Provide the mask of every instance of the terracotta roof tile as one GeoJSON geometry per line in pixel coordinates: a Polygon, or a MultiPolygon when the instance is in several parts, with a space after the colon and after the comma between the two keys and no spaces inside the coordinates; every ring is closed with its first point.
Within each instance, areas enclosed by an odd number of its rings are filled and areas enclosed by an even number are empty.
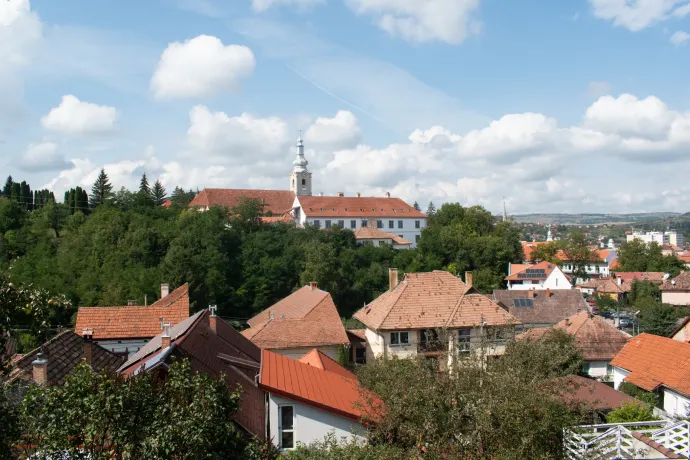
{"type": "Polygon", "coordinates": [[[427,273],[410,273],[392,290],[386,292],[357,312],[353,317],[374,330],[417,329],[431,328],[475,326],[484,322],[488,325],[497,325],[514,324],[518,322],[512,315],[497,305],[488,297],[479,293],[448,272],[442,271],[434,271],[427,273]]]}
{"type": "Polygon", "coordinates": [[[672,279],[664,281],[660,287],[660,291],[686,291],[690,290],[690,271],[682,271],[679,275],[672,279]]]}
{"type": "Polygon", "coordinates": [[[522,323],[529,324],[554,324],[581,311],[588,311],[587,304],[579,289],[551,289],[548,296],[546,290],[527,291],[523,290],[494,290],[493,299],[500,304],[522,323]],[[530,299],[530,291],[534,294],[531,307],[516,306],[514,299],[530,299]]]}
{"type": "Polygon", "coordinates": [[[307,404],[332,413],[357,421],[364,415],[362,411],[365,403],[361,390],[356,379],[346,378],[338,373],[322,369],[272,352],[263,349],[259,387],[265,391],[307,404]]]}
{"type": "Polygon", "coordinates": [[[366,329],[350,329],[345,331],[349,334],[350,334],[355,337],[364,341],[366,340],[366,329]]]}
{"type": "Polygon", "coordinates": [[[603,410],[614,409],[620,407],[625,403],[638,401],[636,399],[612,388],[604,383],[595,380],[573,375],[574,376],[561,377],[554,380],[563,383],[566,390],[562,397],[567,402],[572,402],[577,401],[585,403],[594,409],[603,410]]]}
{"type": "Polygon", "coordinates": [[[240,204],[241,198],[248,198],[262,200],[265,205],[264,212],[270,212],[275,215],[282,215],[286,212],[291,210],[295,197],[294,192],[279,190],[227,189],[204,188],[190,203],[189,207],[211,207],[218,206],[232,208],[240,204]]]}
{"type": "Polygon", "coordinates": [[[632,432],[633,437],[647,445],[661,454],[667,459],[682,459],[686,458],[681,455],[674,452],[645,435],[639,432],[632,432]]]}
{"type": "MultiPolygon", "coordinates": [[[[19,380],[27,381],[33,379],[33,367],[32,362],[37,359],[38,352],[42,353],[42,357],[47,360],[48,379],[49,385],[61,385],[68,373],[85,358],[84,350],[85,344],[83,337],[71,331],[66,331],[59,334],[39,347],[24,355],[14,363],[10,378],[12,381],[19,380]]],[[[92,367],[97,373],[103,370],[114,372],[123,363],[123,358],[103,348],[92,342],[92,367]]]]}
{"type": "Polygon", "coordinates": [[[616,272],[615,276],[624,280],[630,281],[634,280],[656,282],[661,283],[663,280],[663,278],[666,274],[663,272],[616,272]]]}
{"type": "Polygon", "coordinates": [[[512,275],[512,274],[520,272],[528,268],[532,268],[532,264],[510,264],[510,273],[507,275],[512,275]]]}
{"type": "Polygon", "coordinates": [[[85,329],[91,329],[95,340],[111,339],[148,338],[156,336],[161,330],[161,317],[164,322],[169,322],[174,325],[189,317],[189,293],[188,284],[184,284],[165,297],[148,306],[82,307],[78,309],[75,331],[78,335],[85,329]]]}
{"type": "Polygon", "coordinates": [[[631,372],[625,380],[649,391],[656,389],[661,384],[685,395],[690,395],[690,344],[663,337],[643,333],[632,338],[614,358],[610,364],[631,372]]]}
{"type": "MultiPolygon", "coordinates": [[[[582,311],[556,324],[553,328],[562,330],[575,337],[575,345],[586,360],[608,360],[613,358],[625,345],[630,338],[629,335],[619,330],[614,326],[605,322],[602,318],[592,315],[586,311],[582,311]]],[[[549,328],[529,329],[523,336],[528,337],[541,337],[549,328]]]]}
{"type": "Polygon", "coordinates": [[[355,375],[340,365],[334,360],[315,348],[300,358],[298,361],[302,363],[327,371],[335,373],[345,378],[355,380],[357,379],[355,375]]]}
{"type": "Polygon", "coordinates": [[[355,232],[355,240],[363,240],[374,239],[379,240],[388,239],[393,240],[395,244],[402,245],[410,245],[410,242],[394,233],[386,232],[374,227],[359,227],[355,232]]]}
{"type": "Polygon", "coordinates": [[[261,348],[273,349],[278,348],[309,347],[345,344],[350,343],[335,305],[330,294],[317,288],[312,289],[311,286],[305,286],[247,321],[251,328],[242,331],[242,335],[249,339],[261,348]]]}
{"type": "Polygon", "coordinates": [[[560,270],[557,265],[547,261],[543,261],[533,265],[526,264],[523,269],[519,271],[515,270],[514,271],[511,265],[511,274],[506,277],[505,280],[517,281],[518,280],[544,280],[556,269],[560,270]],[[533,275],[529,276],[527,270],[544,270],[546,277],[533,275]]]}
{"type": "Polygon", "coordinates": [[[414,218],[427,219],[426,215],[398,198],[362,197],[331,197],[309,196],[299,196],[298,199],[302,209],[302,213],[310,217],[361,217],[414,218]]]}

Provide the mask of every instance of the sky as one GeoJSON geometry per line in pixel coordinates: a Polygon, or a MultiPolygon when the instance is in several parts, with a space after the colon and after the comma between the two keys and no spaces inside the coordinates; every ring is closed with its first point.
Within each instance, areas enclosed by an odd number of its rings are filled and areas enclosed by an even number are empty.
{"type": "Polygon", "coordinates": [[[544,213],[690,211],[690,0],[499,0],[0,0],[0,172],[31,183],[32,188],[50,188],[60,201],[65,190],[78,185],[89,190],[102,166],[116,188],[136,189],[144,171],[152,181],[160,179],[169,192],[177,186],[194,189],[206,187],[288,189],[297,136],[302,129],[314,193],[381,196],[388,192],[425,209],[430,201],[480,205],[499,214],[505,201],[509,214],[544,213]]]}

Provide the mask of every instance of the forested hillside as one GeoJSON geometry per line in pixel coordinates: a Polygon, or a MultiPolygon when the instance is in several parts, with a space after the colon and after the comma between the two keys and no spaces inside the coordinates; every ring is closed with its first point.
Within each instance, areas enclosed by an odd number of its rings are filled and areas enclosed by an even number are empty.
{"type": "Polygon", "coordinates": [[[13,196],[0,198],[0,268],[13,282],[43,288],[54,294],[63,294],[72,304],[71,308],[55,310],[50,319],[52,325],[71,325],[77,306],[122,305],[133,299],[140,305],[158,299],[161,282],[175,287],[189,281],[193,308],[197,310],[216,303],[223,317],[241,320],[281,299],[299,286],[314,280],[331,293],[343,317],[347,317],[387,288],[387,267],[396,267],[405,272],[444,269],[457,273],[475,269],[475,285],[487,291],[501,284],[508,262],[517,262],[522,258],[518,230],[510,224],[497,222],[492,215],[481,207],[464,208],[457,204],[446,204],[433,214],[417,249],[398,251],[388,247],[357,246],[352,231],[335,228],[324,230],[312,228],[300,229],[288,224],[262,224],[259,217],[262,213],[261,204],[248,201],[231,210],[217,209],[202,213],[186,207],[191,194],[176,188],[170,209],[158,205],[165,195],[158,186],[150,187],[144,176],[139,192],[123,190],[113,193],[104,172],[89,196],[79,188],[65,193],[67,204],[60,204],[51,199],[32,207],[13,196]]]}

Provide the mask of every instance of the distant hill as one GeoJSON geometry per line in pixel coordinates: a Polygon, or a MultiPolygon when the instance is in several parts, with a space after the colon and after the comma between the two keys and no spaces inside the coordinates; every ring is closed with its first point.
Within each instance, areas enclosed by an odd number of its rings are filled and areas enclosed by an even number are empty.
{"type": "Polygon", "coordinates": [[[684,214],[668,212],[655,212],[651,213],[611,214],[529,214],[515,215],[511,216],[515,222],[522,223],[532,223],[553,224],[576,225],[613,224],[625,224],[646,223],[654,221],[660,221],[684,216],[684,214]]]}

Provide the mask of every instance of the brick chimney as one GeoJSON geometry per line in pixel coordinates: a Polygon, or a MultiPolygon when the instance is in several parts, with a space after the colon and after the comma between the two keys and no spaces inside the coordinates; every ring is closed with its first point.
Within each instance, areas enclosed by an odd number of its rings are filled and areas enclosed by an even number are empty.
{"type": "Polygon", "coordinates": [[[361,196],[360,192],[357,192],[356,195],[357,197],[361,197],[361,196]]]}
{"type": "Polygon", "coordinates": [[[535,291],[533,289],[529,289],[531,290],[528,290],[528,298],[534,298],[535,296],[535,291]]]}
{"type": "Polygon", "coordinates": [[[84,358],[87,364],[91,366],[93,362],[93,329],[84,329],[82,332],[84,352],[84,358]]]}
{"type": "Polygon", "coordinates": [[[163,326],[164,332],[161,338],[161,349],[168,348],[171,344],[170,330],[171,324],[166,322],[163,326]]]}
{"type": "Polygon", "coordinates": [[[313,281],[309,283],[311,292],[312,291],[315,291],[318,287],[318,282],[314,281],[313,281]]]}
{"type": "Polygon", "coordinates": [[[167,297],[169,294],[169,284],[165,283],[164,283],[162,284],[161,285],[161,299],[167,297]]]}
{"type": "Polygon", "coordinates": [[[396,268],[389,268],[389,290],[393,290],[399,283],[398,274],[398,269],[396,268]]]}
{"type": "Polygon", "coordinates": [[[217,318],[216,314],[217,306],[213,305],[212,305],[208,307],[210,312],[209,319],[209,325],[211,329],[215,332],[217,332],[217,318]]]}
{"type": "Polygon", "coordinates": [[[473,280],[472,277],[472,272],[470,271],[466,271],[465,274],[465,283],[468,287],[472,287],[473,280]]]}
{"type": "Polygon", "coordinates": [[[32,363],[33,379],[36,384],[46,386],[48,382],[47,368],[48,360],[43,358],[43,353],[39,352],[36,359],[32,363]]]}
{"type": "Polygon", "coordinates": [[[551,297],[552,295],[551,290],[550,292],[550,288],[546,288],[545,292],[546,296],[547,297],[551,297]]]}

